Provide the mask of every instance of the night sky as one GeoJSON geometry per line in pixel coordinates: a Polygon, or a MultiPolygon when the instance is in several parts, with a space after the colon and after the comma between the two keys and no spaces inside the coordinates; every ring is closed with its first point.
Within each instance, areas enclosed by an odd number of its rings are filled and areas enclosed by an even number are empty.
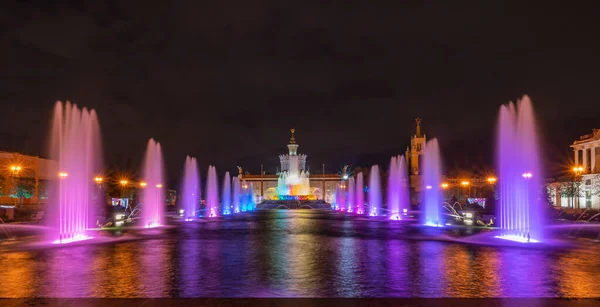
{"type": "Polygon", "coordinates": [[[534,102],[544,143],[542,147],[550,173],[558,171],[570,160],[570,142],[600,126],[600,40],[599,11],[590,0],[588,8],[582,1],[560,5],[553,2],[501,1],[432,1],[59,1],[0,1],[0,91],[2,102],[0,129],[0,149],[44,156],[47,131],[54,101],[67,99],[97,110],[101,122],[106,166],[122,168],[138,166],[150,136],[161,142],[171,183],[181,175],[186,154],[197,157],[203,173],[209,164],[237,173],[236,164],[258,174],[261,163],[269,173],[275,172],[279,153],[285,153],[291,127],[296,128],[299,152],[307,154],[311,171],[320,171],[323,162],[331,173],[345,165],[366,166],[375,163],[387,164],[390,155],[403,153],[414,130],[414,117],[422,117],[424,134],[439,138],[448,168],[490,168],[493,164],[494,133],[499,105],[527,93],[534,102]]]}

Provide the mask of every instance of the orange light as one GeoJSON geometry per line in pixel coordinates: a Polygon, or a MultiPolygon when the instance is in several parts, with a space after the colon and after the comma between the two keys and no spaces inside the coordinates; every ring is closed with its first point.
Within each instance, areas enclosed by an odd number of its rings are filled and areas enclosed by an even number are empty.
{"type": "Polygon", "coordinates": [[[490,177],[486,179],[488,180],[487,181],[491,184],[495,183],[497,180],[495,177],[490,177]]]}
{"type": "Polygon", "coordinates": [[[162,184],[157,184],[156,187],[158,188],[162,188],[162,184]]]}
{"type": "Polygon", "coordinates": [[[449,187],[448,183],[442,183],[441,186],[443,189],[447,189],[449,187]]]}
{"type": "Polygon", "coordinates": [[[102,183],[103,179],[102,177],[96,177],[95,176],[94,181],[98,184],[102,183]]]}
{"type": "Polygon", "coordinates": [[[62,179],[66,178],[67,176],[68,178],[68,173],[64,172],[59,172],[58,176],[62,179]]]}
{"type": "Polygon", "coordinates": [[[470,185],[469,184],[469,181],[463,181],[462,180],[461,185],[466,186],[470,185]]]}
{"type": "Polygon", "coordinates": [[[124,186],[128,184],[128,181],[126,180],[122,180],[121,179],[120,184],[124,186]]]}
{"type": "Polygon", "coordinates": [[[140,186],[143,188],[147,186],[147,183],[145,182],[140,182],[140,186]]]}

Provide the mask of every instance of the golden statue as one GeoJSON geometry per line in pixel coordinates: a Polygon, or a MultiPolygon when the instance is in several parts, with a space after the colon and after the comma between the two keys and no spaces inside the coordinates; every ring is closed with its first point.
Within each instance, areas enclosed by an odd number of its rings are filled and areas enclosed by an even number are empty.
{"type": "Polygon", "coordinates": [[[295,131],[295,129],[293,128],[290,130],[292,135],[291,136],[290,140],[290,144],[294,144],[296,143],[294,135],[295,131]]]}

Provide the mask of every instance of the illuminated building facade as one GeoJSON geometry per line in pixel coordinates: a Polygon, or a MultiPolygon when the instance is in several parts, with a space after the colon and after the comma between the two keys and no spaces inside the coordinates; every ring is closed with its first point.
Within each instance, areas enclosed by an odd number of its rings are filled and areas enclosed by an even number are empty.
{"type": "Polygon", "coordinates": [[[570,174],[562,178],[558,182],[553,182],[548,185],[548,192],[552,199],[553,204],[558,207],[568,208],[583,209],[591,208],[596,209],[600,209],[600,129],[593,129],[592,133],[584,135],[570,145],[574,153],[574,164],[570,170],[570,174]]]}
{"type": "Polygon", "coordinates": [[[252,183],[254,200],[258,203],[264,200],[295,199],[302,200],[323,200],[329,203],[333,199],[337,185],[344,179],[344,175],[334,174],[325,174],[324,171],[320,174],[310,174],[306,165],[307,155],[302,154],[298,154],[298,146],[294,134],[296,130],[292,129],[292,134],[288,146],[288,153],[279,156],[280,170],[276,175],[266,175],[263,170],[260,175],[243,174],[241,167],[238,167],[240,181],[245,180],[248,184],[252,183]]]}
{"type": "Polygon", "coordinates": [[[19,197],[14,193],[18,186],[22,200],[23,205],[36,204],[43,202],[46,198],[46,182],[58,179],[58,162],[34,156],[23,155],[18,153],[4,152],[0,152],[0,205],[15,205],[19,203],[19,197]]]}

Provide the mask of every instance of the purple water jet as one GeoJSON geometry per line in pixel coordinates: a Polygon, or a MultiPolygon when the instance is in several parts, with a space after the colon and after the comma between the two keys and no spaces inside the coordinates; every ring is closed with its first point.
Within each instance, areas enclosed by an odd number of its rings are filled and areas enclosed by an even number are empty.
{"type": "Polygon", "coordinates": [[[399,155],[397,159],[398,170],[399,188],[398,199],[399,197],[399,207],[401,216],[406,215],[410,207],[410,197],[409,184],[408,171],[405,158],[404,156],[399,155]]]}
{"type": "Polygon", "coordinates": [[[363,177],[363,173],[361,172],[357,174],[356,185],[355,189],[356,191],[355,197],[356,205],[356,213],[359,214],[363,214],[365,213],[364,204],[364,192],[363,177]]]}
{"type": "Polygon", "coordinates": [[[184,175],[182,191],[182,200],[185,220],[192,220],[197,218],[198,205],[197,205],[200,198],[200,181],[197,167],[197,163],[196,158],[191,157],[187,156],[185,163],[184,175]]]}
{"type": "Polygon", "coordinates": [[[233,197],[232,195],[233,201],[233,212],[235,213],[239,213],[240,211],[240,196],[241,198],[240,192],[241,188],[240,183],[240,181],[238,177],[234,177],[232,180],[233,184],[233,197]]]}
{"type": "Polygon", "coordinates": [[[531,101],[527,95],[515,104],[510,102],[500,108],[497,141],[497,168],[499,172],[499,205],[497,209],[497,217],[499,221],[499,225],[503,232],[500,238],[524,242],[536,242],[543,239],[542,229],[543,225],[543,203],[537,201],[537,192],[541,185],[543,176],[540,168],[538,148],[538,139],[536,134],[534,113],[531,101]]]}
{"type": "Polygon", "coordinates": [[[397,157],[393,156],[390,160],[388,172],[387,189],[387,197],[386,201],[389,212],[388,214],[390,219],[399,220],[401,215],[400,208],[400,180],[397,157]]]}
{"type": "Polygon", "coordinates": [[[439,147],[437,139],[432,139],[426,143],[423,152],[423,175],[421,184],[422,202],[422,221],[425,225],[432,226],[442,226],[442,222],[440,219],[440,208],[442,199],[440,182],[441,180],[441,164],[439,147]]]}
{"type": "Polygon", "coordinates": [[[85,233],[88,227],[94,223],[97,204],[92,202],[93,180],[101,168],[100,130],[97,116],[94,110],[82,109],[69,102],[64,103],[57,101],[54,108],[50,149],[50,158],[58,162],[57,176],[59,180],[51,185],[50,201],[48,211],[48,219],[51,227],[48,233],[53,243],[67,243],[91,238],[85,233]]]}
{"type": "Polygon", "coordinates": [[[165,205],[163,167],[161,145],[152,138],[148,142],[144,162],[144,166],[142,172],[142,176],[147,185],[142,190],[141,194],[142,204],[142,219],[144,227],[155,227],[163,225],[164,206],[165,205]]]}
{"type": "Polygon", "coordinates": [[[207,212],[208,217],[215,217],[219,215],[218,208],[219,204],[218,195],[219,191],[218,190],[217,175],[215,166],[209,166],[207,179],[206,196],[207,194],[206,201],[206,206],[208,213],[207,212]]]}
{"type": "Polygon", "coordinates": [[[348,192],[347,211],[351,213],[355,211],[356,209],[356,199],[355,194],[356,196],[356,190],[355,181],[353,177],[350,177],[348,181],[348,192]]]}
{"type": "Polygon", "coordinates": [[[226,171],[223,181],[223,186],[221,202],[222,206],[222,214],[225,215],[229,215],[231,212],[231,184],[230,173],[226,171]]]}
{"type": "Polygon", "coordinates": [[[368,197],[369,213],[370,216],[380,216],[380,210],[382,202],[381,195],[380,174],[378,165],[372,165],[369,175],[369,193],[368,197]]]}

